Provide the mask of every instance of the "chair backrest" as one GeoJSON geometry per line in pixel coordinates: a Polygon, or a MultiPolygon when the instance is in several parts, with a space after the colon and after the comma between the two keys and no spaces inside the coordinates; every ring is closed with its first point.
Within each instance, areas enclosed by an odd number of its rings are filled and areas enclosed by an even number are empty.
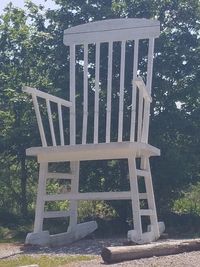
{"type": "Polygon", "coordinates": [[[69,28],[64,31],[64,44],[69,47],[69,77],[70,99],[72,106],[70,109],[70,144],[83,143],[116,142],[129,141],[148,142],[149,114],[151,95],[152,76],[154,45],[154,39],[158,37],[160,32],[160,23],[155,20],[128,18],[130,19],[115,19],[93,22],[69,28]],[[137,75],[142,75],[142,80],[139,76],[137,75]]]}

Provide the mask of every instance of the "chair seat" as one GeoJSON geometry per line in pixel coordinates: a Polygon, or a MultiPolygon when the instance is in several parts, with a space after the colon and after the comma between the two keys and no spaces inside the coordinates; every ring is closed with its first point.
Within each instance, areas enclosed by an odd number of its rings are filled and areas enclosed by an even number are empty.
{"type": "Polygon", "coordinates": [[[120,159],[127,158],[132,155],[137,157],[144,156],[160,156],[160,151],[159,149],[148,144],[136,142],[113,142],[111,143],[87,144],[82,144],[59,146],[37,147],[31,147],[26,150],[26,154],[29,156],[37,156],[39,162],[50,162],[71,161],[97,160],[120,159]]]}

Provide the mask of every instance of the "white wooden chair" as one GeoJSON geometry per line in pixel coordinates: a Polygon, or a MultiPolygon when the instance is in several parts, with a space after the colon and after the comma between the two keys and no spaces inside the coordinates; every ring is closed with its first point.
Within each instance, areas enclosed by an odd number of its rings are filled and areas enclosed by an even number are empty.
{"type": "Polygon", "coordinates": [[[137,243],[147,243],[158,239],[160,234],[156,211],[149,160],[150,156],[160,156],[160,150],[148,144],[149,116],[150,111],[154,39],[159,36],[160,26],[158,21],[152,20],[132,19],[116,19],[93,22],[69,28],[64,33],[64,44],[69,47],[70,70],[69,75],[69,88],[70,102],[30,87],[24,87],[23,91],[32,95],[34,105],[42,143],[42,147],[32,147],[27,150],[27,156],[36,156],[40,165],[34,231],[27,236],[26,243],[37,244],[66,244],[81,238],[95,230],[98,226],[94,221],[81,224],[77,222],[77,215],[78,200],[131,200],[132,206],[134,230],[129,231],[128,235],[129,239],[137,243]],[[130,191],[120,192],[101,192],[79,193],[79,173],[80,161],[101,160],[109,160],[111,159],[127,159],[129,168],[130,191]],[[69,215],[69,226],[67,232],[50,236],[48,231],[43,231],[43,218],[67,217],[69,215]],[[46,194],[46,180],[51,179],[70,179],[72,191],[60,194],[46,194]],[[70,207],[68,211],[44,211],[45,201],[57,201],[59,200],[70,200],[70,207]],[[45,98],[51,137],[51,143],[48,142],[38,100],[45,98]],[[47,165],[52,162],[70,162],[70,173],[65,173],[50,172],[47,165]],[[55,121],[52,114],[52,102],[57,105],[59,137],[55,129],[55,121]],[[69,127],[70,131],[68,144],[67,142],[65,121],[67,114],[66,108],[69,108],[69,127]],[[142,227],[142,216],[150,217],[150,225],[145,233],[142,227]],[[138,179],[144,179],[146,192],[139,192],[138,185],[138,179]],[[102,67],[107,74],[102,78],[102,67]],[[147,202],[147,207],[143,208],[141,203],[147,202]],[[135,165],[139,157],[140,167],[135,165]],[[143,78],[139,77],[139,72],[143,74],[143,78]],[[116,106],[118,106],[118,112],[116,113],[116,106]],[[115,121],[116,127],[112,126],[115,121]],[[118,63],[114,64],[115,59],[118,63]]]}

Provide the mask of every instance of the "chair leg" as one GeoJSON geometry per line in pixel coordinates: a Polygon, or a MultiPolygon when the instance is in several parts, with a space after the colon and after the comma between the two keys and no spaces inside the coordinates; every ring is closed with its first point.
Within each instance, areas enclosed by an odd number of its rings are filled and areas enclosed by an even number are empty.
{"type": "MultiPolygon", "coordinates": [[[[72,179],[71,184],[71,193],[78,193],[79,189],[79,178],[80,162],[78,161],[74,162],[71,162],[70,164],[70,168],[73,175],[74,173],[74,179],[72,179]]],[[[77,200],[74,200],[70,201],[70,219],[69,224],[68,231],[72,231],[76,228],[78,220],[78,202],[77,200]]]]}
{"type": "Polygon", "coordinates": [[[36,207],[35,216],[34,229],[34,233],[37,233],[42,232],[43,228],[44,207],[45,202],[44,200],[44,196],[46,193],[46,182],[48,170],[48,163],[40,163],[39,172],[39,177],[37,194],[36,207]]]}
{"type": "Polygon", "coordinates": [[[141,157],[141,166],[140,166],[142,170],[146,170],[149,174],[149,176],[145,177],[145,184],[147,196],[148,206],[149,209],[152,210],[152,215],[150,215],[150,221],[155,239],[159,238],[160,235],[156,209],[154,194],[152,180],[151,171],[150,167],[149,158],[144,156],[145,157],[141,157]]]}
{"type": "Polygon", "coordinates": [[[136,166],[135,157],[129,157],[128,160],[129,171],[130,183],[131,195],[132,207],[133,217],[133,221],[135,236],[136,240],[141,240],[142,236],[142,226],[140,212],[140,204],[138,186],[138,182],[136,166]]]}

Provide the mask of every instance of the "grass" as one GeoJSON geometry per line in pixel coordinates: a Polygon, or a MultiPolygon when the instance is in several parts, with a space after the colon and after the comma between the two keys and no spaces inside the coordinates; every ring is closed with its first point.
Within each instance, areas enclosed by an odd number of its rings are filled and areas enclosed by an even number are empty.
{"type": "Polygon", "coordinates": [[[83,261],[87,261],[91,260],[95,258],[95,256],[77,255],[73,255],[75,256],[34,256],[36,257],[30,256],[21,256],[15,257],[11,259],[4,259],[0,260],[0,267],[17,267],[25,265],[37,264],[40,267],[57,267],[66,266],[66,264],[68,264],[83,261]]]}

